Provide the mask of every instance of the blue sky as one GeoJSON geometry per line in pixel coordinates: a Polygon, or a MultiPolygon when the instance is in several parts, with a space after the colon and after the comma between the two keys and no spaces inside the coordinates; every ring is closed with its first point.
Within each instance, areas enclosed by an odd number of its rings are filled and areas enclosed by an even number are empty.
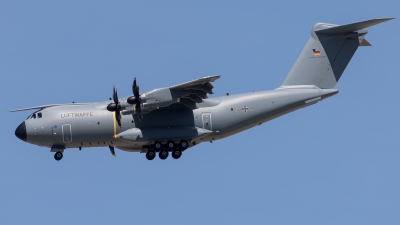
{"type": "Polygon", "coordinates": [[[104,101],[111,96],[112,86],[116,85],[120,96],[130,95],[132,78],[137,77],[142,91],[173,85],[209,75],[221,74],[222,78],[214,82],[216,96],[271,89],[280,86],[309,37],[312,25],[317,22],[343,24],[384,17],[399,17],[399,1],[339,1],[123,1],[2,1],[0,9],[0,67],[3,103],[0,110],[3,126],[1,130],[2,152],[0,159],[0,224],[285,224],[397,224],[400,219],[400,167],[398,103],[399,89],[399,18],[370,28],[366,38],[373,46],[359,48],[336,87],[340,90],[339,94],[315,105],[308,107],[231,137],[211,143],[204,143],[189,150],[178,160],[146,160],[144,154],[117,151],[117,157],[112,157],[108,148],[72,149],[66,151],[63,160],[56,162],[49,150],[22,142],[14,136],[14,130],[31,112],[10,113],[6,110],[57,103],[104,101]]]}

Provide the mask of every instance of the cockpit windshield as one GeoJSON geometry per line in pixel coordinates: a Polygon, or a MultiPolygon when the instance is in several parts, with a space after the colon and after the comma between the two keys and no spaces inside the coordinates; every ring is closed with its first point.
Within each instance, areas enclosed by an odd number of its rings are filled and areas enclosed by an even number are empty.
{"type": "Polygon", "coordinates": [[[27,117],[27,119],[31,119],[42,118],[43,116],[41,112],[36,112],[32,114],[27,117]]]}

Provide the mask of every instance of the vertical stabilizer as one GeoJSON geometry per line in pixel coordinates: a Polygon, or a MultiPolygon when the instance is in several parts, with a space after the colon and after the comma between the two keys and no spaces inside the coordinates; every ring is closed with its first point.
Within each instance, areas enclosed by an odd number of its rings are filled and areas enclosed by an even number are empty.
{"type": "Polygon", "coordinates": [[[371,44],[363,38],[368,32],[365,28],[393,19],[394,18],[386,18],[382,19],[376,19],[365,21],[344,25],[338,25],[323,23],[318,23],[313,26],[309,40],[281,86],[304,85],[315,85],[321,88],[332,88],[335,86],[352,57],[359,46],[370,46],[371,44]]]}

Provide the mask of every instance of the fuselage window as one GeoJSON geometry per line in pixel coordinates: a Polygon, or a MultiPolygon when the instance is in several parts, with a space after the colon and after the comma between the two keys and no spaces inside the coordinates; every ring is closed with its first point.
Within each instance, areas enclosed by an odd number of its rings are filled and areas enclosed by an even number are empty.
{"type": "Polygon", "coordinates": [[[42,118],[42,113],[38,113],[38,118],[42,118]]]}
{"type": "Polygon", "coordinates": [[[33,114],[32,115],[31,119],[36,119],[36,114],[35,113],[33,114]]]}

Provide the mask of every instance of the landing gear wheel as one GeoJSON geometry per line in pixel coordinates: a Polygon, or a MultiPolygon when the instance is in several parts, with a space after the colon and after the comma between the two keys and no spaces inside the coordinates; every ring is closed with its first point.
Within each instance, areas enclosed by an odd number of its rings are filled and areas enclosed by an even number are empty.
{"type": "Polygon", "coordinates": [[[63,153],[61,152],[56,152],[54,156],[55,160],[59,161],[60,160],[63,158],[63,153]]]}
{"type": "Polygon", "coordinates": [[[161,151],[162,148],[162,144],[159,142],[155,142],[153,146],[154,150],[157,152],[161,151]]]}
{"type": "Polygon", "coordinates": [[[161,150],[159,153],[159,158],[163,160],[165,160],[168,156],[169,154],[167,150],[161,150]]]}
{"type": "Polygon", "coordinates": [[[175,143],[172,141],[168,141],[166,146],[168,150],[173,150],[175,147],[175,143]]]}
{"type": "Polygon", "coordinates": [[[182,153],[182,151],[180,150],[173,150],[172,153],[172,157],[175,159],[179,159],[181,157],[182,153]]]}
{"type": "Polygon", "coordinates": [[[146,158],[149,160],[153,160],[155,158],[156,154],[153,150],[149,150],[146,154],[146,158]]]}
{"type": "Polygon", "coordinates": [[[183,140],[179,143],[179,147],[182,151],[187,149],[189,145],[187,141],[183,140]]]}

